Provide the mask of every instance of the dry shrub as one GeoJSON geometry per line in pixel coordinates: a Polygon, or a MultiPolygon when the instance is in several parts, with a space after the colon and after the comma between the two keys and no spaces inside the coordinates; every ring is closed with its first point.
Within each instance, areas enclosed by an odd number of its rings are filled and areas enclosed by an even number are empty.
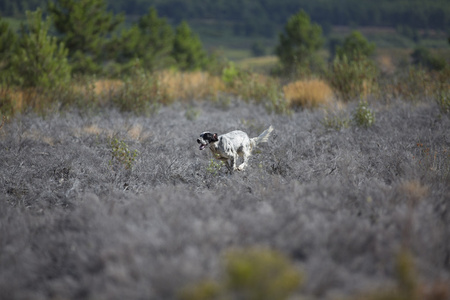
{"type": "Polygon", "coordinates": [[[301,80],[293,82],[283,87],[284,95],[288,102],[288,107],[299,107],[312,108],[322,106],[327,106],[331,104],[333,93],[331,89],[328,84],[321,80],[315,79],[311,79],[309,80],[301,80]]]}
{"type": "Polygon", "coordinates": [[[405,181],[400,184],[399,189],[401,193],[405,195],[408,199],[415,200],[419,200],[425,198],[428,194],[429,190],[428,186],[424,185],[422,185],[419,181],[415,180],[411,180],[409,181],[405,181]]]}
{"type": "Polygon", "coordinates": [[[376,60],[377,62],[377,64],[382,72],[388,74],[394,74],[395,70],[396,72],[396,67],[394,62],[392,56],[385,53],[378,56],[376,60]]]}
{"type": "Polygon", "coordinates": [[[161,88],[170,98],[178,100],[190,100],[194,99],[198,100],[211,98],[215,99],[218,92],[224,90],[224,85],[220,78],[207,73],[199,71],[190,72],[163,71],[157,74],[159,79],[161,88]]]}
{"type": "Polygon", "coordinates": [[[0,93],[0,98],[1,102],[0,109],[2,114],[10,115],[14,115],[16,113],[23,111],[24,107],[24,95],[23,91],[17,89],[11,88],[2,87],[0,93]]]}
{"type": "Polygon", "coordinates": [[[0,98],[3,104],[0,107],[2,113],[14,115],[14,114],[23,112],[28,109],[32,109],[39,112],[49,108],[54,99],[54,95],[50,91],[37,88],[21,88],[14,87],[2,89],[0,98]]]}

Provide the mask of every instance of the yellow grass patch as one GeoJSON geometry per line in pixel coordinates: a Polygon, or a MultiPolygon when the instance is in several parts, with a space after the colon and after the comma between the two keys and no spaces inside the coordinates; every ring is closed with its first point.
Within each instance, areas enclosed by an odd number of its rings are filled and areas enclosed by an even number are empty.
{"type": "Polygon", "coordinates": [[[136,140],[141,141],[147,140],[151,135],[152,134],[144,130],[142,125],[140,124],[134,124],[127,132],[128,136],[132,139],[136,140]]]}
{"type": "Polygon", "coordinates": [[[25,109],[30,105],[36,106],[40,104],[40,99],[38,94],[35,89],[31,89],[23,90],[15,88],[6,88],[1,90],[1,94],[0,96],[5,105],[5,108],[13,114],[21,112],[25,109]]]}
{"type": "Polygon", "coordinates": [[[327,106],[331,104],[333,95],[333,92],[326,82],[316,79],[311,79],[309,80],[301,80],[293,82],[283,87],[283,91],[289,107],[297,107],[299,106],[307,108],[312,108],[322,106],[327,106]]]}
{"type": "Polygon", "coordinates": [[[185,73],[170,71],[163,71],[158,74],[159,82],[162,92],[166,94],[169,98],[177,100],[199,100],[209,98],[215,98],[218,92],[224,90],[224,85],[220,78],[207,73],[198,71],[194,72],[185,72],[185,73]]]}
{"type": "Polygon", "coordinates": [[[111,94],[116,92],[121,88],[122,88],[124,84],[123,81],[119,80],[107,79],[103,79],[101,80],[97,80],[94,84],[94,91],[96,95],[104,95],[111,94]]]}
{"type": "Polygon", "coordinates": [[[89,125],[91,126],[87,126],[82,129],[83,132],[88,134],[91,135],[99,135],[104,132],[102,131],[104,130],[100,129],[97,125],[89,125]]]}
{"type": "Polygon", "coordinates": [[[36,141],[39,141],[47,144],[53,146],[55,145],[55,141],[52,137],[45,135],[40,131],[35,129],[31,129],[24,132],[22,136],[23,139],[28,139],[36,141]]]}

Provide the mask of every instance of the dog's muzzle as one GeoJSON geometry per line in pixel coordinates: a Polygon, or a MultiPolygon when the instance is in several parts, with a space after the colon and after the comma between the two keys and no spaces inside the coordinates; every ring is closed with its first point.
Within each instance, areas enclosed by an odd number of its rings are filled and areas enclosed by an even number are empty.
{"type": "Polygon", "coordinates": [[[202,141],[201,139],[197,139],[197,143],[200,144],[199,150],[204,150],[208,144],[204,142],[204,140],[202,141]]]}

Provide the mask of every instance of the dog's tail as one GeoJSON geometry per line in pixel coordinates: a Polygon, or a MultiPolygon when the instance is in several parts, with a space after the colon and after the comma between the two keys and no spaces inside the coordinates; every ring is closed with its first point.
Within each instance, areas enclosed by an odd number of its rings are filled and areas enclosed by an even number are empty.
{"type": "Polygon", "coordinates": [[[263,132],[257,137],[251,138],[251,143],[253,149],[256,145],[257,145],[261,143],[267,142],[270,135],[273,130],[273,127],[271,126],[263,132]]]}

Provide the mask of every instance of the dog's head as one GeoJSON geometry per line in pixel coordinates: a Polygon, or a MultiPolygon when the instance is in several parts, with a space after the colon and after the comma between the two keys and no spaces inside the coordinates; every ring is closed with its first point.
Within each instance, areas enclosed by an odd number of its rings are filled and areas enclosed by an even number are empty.
{"type": "Polygon", "coordinates": [[[200,138],[197,139],[197,143],[200,144],[199,150],[203,150],[211,143],[218,141],[218,137],[217,133],[203,132],[204,133],[200,134],[200,138]]]}

